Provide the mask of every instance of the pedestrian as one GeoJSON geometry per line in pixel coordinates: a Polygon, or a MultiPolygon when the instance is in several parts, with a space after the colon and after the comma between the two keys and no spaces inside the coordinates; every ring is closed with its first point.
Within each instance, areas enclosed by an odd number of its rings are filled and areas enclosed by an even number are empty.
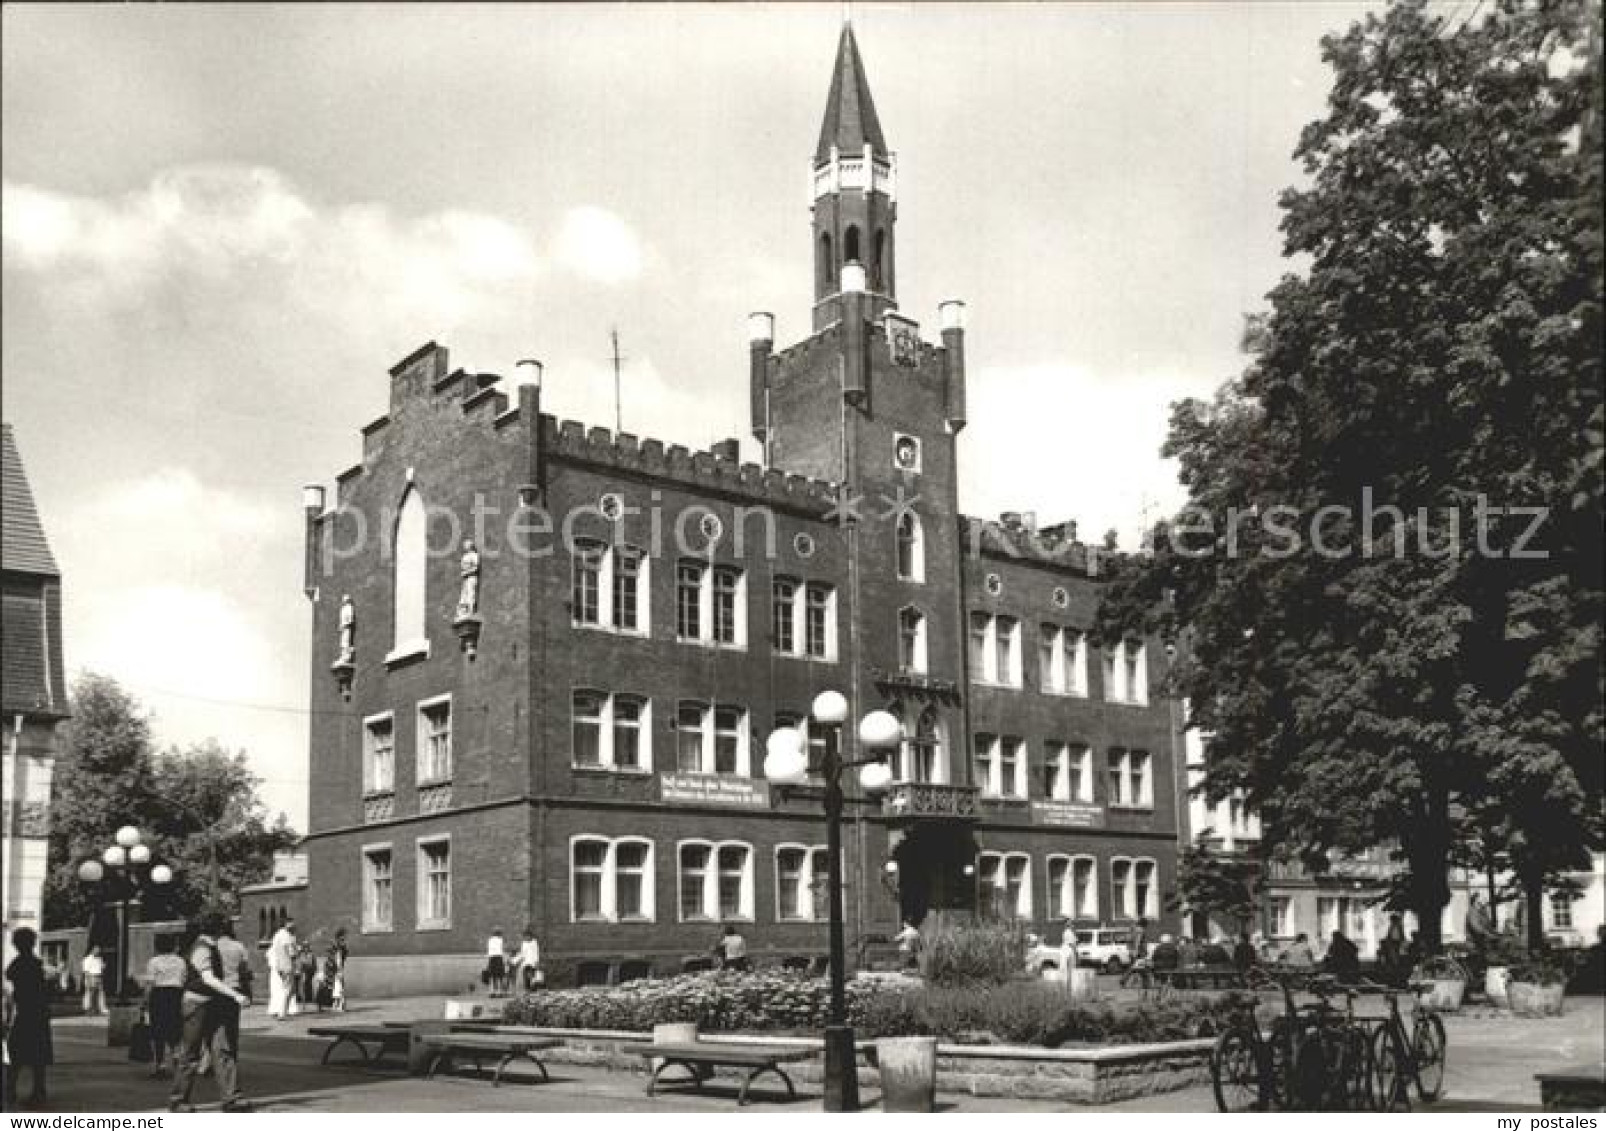
{"type": "Polygon", "coordinates": [[[494,927],[486,943],[486,966],[481,978],[489,988],[491,997],[501,996],[506,991],[507,977],[507,954],[504,936],[501,927],[494,927]]]}
{"type": "Polygon", "coordinates": [[[715,945],[715,952],[720,958],[723,969],[744,971],[750,968],[745,939],[740,934],[733,923],[726,923],[721,937],[715,945]]]}
{"type": "Polygon", "coordinates": [[[156,952],[148,962],[145,973],[147,985],[146,1003],[153,1056],[150,1077],[167,1075],[169,1057],[176,1068],[182,1045],[182,1001],[187,969],[185,960],[177,954],[176,939],[171,935],[158,935],[155,941],[156,952]]]}
{"type": "Polygon", "coordinates": [[[1409,971],[1405,957],[1406,937],[1401,914],[1390,914],[1387,929],[1378,949],[1378,967],[1381,978],[1388,986],[1403,987],[1408,979],[1409,971]]]}
{"type": "Polygon", "coordinates": [[[1358,979],[1360,971],[1360,959],[1358,947],[1340,930],[1335,929],[1331,935],[1328,947],[1321,964],[1324,971],[1335,976],[1342,981],[1353,981],[1358,979]]]}
{"type": "Polygon", "coordinates": [[[248,948],[237,939],[234,923],[226,917],[217,944],[224,966],[224,981],[230,988],[239,992],[246,998],[247,1005],[252,999],[252,977],[248,948]]]}
{"type": "Polygon", "coordinates": [[[230,989],[224,979],[224,964],[217,942],[225,925],[223,917],[212,912],[198,921],[194,942],[190,949],[182,1002],[184,1047],[170,1096],[169,1111],[194,1112],[191,1097],[203,1049],[209,1049],[222,1105],[225,1112],[249,1111],[252,1107],[241,1098],[237,1065],[239,1012],[247,1000],[238,990],[230,989]]]}
{"type": "Polygon", "coordinates": [[[293,919],[287,919],[273,935],[268,952],[269,984],[269,1012],[275,1019],[282,1020],[297,1011],[292,1008],[291,994],[294,975],[294,953],[296,944],[293,919]]]}
{"type": "Polygon", "coordinates": [[[107,1013],[104,990],[105,962],[98,946],[91,946],[81,961],[80,968],[83,984],[83,998],[82,1005],[83,1013],[87,1015],[103,1015],[107,1013]]]}
{"type": "Polygon", "coordinates": [[[346,1012],[346,994],[344,976],[348,955],[347,936],[344,928],[339,928],[336,932],[326,959],[326,973],[329,981],[332,1007],[338,1012],[346,1012]]]}
{"type": "Polygon", "coordinates": [[[519,949],[514,959],[525,993],[531,992],[544,981],[544,975],[540,967],[540,949],[533,926],[529,925],[524,929],[519,949]]]}
{"type": "Polygon", "coordinates": [[[1147,919],[1138,918],[1129,933],[1128,944],[1130,959],[1129,964],[1118,984],[1124,989],[1135,976],[1145,989],[1149,983],[1149,976],[1147,919]]]}
{"type": "Polygon", "coordinates": [[[1301,932],[1296,935],[1295,940],[1285,949],[1281,957],[1282,963],[1290,967],[1307,968],[1315,965],[1316,961],[1313,949],[1306,933],[1301,932]]]}
{"type": "Polygon", "coordinates": [[[300,944],[297,954],[297,995],[303,1009],[310,1008],[316,1005],[321,1013],[322,1006],[318,999],[317,977],[318,973],[318,965],[311,941],[300,944]]]}
{"type": "Polygon", "coordinates": [[[920,944],[920,932],[909,920],[904,919],[900,930],[894,937],[893,941],[898,945],[903,967],[917,967],[920,944]]]}
{"type": "Polygon", "coordinates": [[[18,954],[4,970],[6,989],[6,1051],[9,1061],[5,1075],[5,1099],[8,1110],[16,1110],[18,1069],[28,1068],[31,1078],[31,1088],[27,1103],[31,1107],[43,1106],[48,1100],[46,1084],[48,1066],[54,1062],[48,996],[43,965],[35,955],[38,934],[29,927],[19,927],[12,933],[11,944],[18,954]]]}
{"type": "Polygon", "coordinates": [[[1256,950],[1248,933],[1241,931],[1232,951],[1232,964],[1241,973],[1246,973],[1257,964],[1258,958],[1256,950]]]}

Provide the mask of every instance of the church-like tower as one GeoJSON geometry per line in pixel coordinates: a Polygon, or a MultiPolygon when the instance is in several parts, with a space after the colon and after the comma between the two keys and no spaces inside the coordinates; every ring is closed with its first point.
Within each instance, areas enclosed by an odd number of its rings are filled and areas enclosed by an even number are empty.
{"type": "Polygon", "coordinates": [[[811,168],[814,256],[814,330],[820,330],[841,319],[841,295],[850,285],[843,280],[855,266],[863,272],[851,281],[866,293],[868,318],[876,319],[887,309],[896,307],[895,231],[896,213],[896,158],[887,147],[851,26],[845,24],[840,38],[827,106],[811,168]]]}

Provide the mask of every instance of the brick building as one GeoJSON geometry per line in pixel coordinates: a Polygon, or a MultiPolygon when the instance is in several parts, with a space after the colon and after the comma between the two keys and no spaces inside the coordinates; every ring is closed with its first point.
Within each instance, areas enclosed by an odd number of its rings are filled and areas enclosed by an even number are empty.
{"type": "Polygon", "coordinates": [[[0,452],[0,476],[3,480],[3,613],[0,617],[0,705],[5,731],[3,749],[3,848],[0,852],[7,960],[10,956],[10,931],[18,927],[41,928],[43,889],[47,868],[51,782],[58,745],[57,728],[67,714],[61,627],[61,575],[45,535],[10,424],[4,424],[0,452]]]}
{"type": "Polygon", "coordinates": [[[354,992],[464,985],[478,971],[487,934],[535,924],[554,980],[597,977],[624,964],[665,969],[710,950],[722,922],[735,921],[760,959],[824,952],[825,831],[820,788],[771,789],[761,773],[767,734],[798,723],[819,690],[844,692],[855,717],[885,707],[905,723],[891,790],[872,798],[850,782],[844,868],[849,944],[937,914],[1009,913],[1056,937],[1066,915],[1090,925],[1158,917],[1173,878],[1178,824],[1170,705],[1157,695],[1165,657],[1140,640],[1103,653],[1085,642],[1098,596],[1098,552],[1076,541],[1073,524],[1038,530],[1029,515],[982,522],[957,511],[957,438],[966,421],[964,305],[943,303],[937,343],[897,309],[896,174],[851,30],[844,28],[813,166],[812,334],[778,351],[770,314],[752,316],[749,400],[762,463],[742,463],[736,439],[702,452],[543,416],[538,383],[503,394],[497,376],[451,369],[446,350],[431,342],[392,368],[388,412],[362,431],[362,462],[339,476],[333,505],[308,488],[306,589],[313,608],[309,927],[352,931],[354,992]]]}

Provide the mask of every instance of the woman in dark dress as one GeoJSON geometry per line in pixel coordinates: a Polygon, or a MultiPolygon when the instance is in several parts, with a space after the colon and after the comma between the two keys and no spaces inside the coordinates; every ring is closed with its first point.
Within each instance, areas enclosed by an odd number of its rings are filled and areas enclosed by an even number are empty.
{"type": "Polygon", "coordinates": [[[43,966],[34,953],[37,942],[37,933],[23,926],[13,933],[11,942],[18,955],[5,969],[5,978],[9,986],[11,1017],[7,1042],[10,1064],[5,1083],[7,1107],[14,1107],[17,1096],[17,1077],[20,1068],[30,1069],[32,1088],[28,1101],[31,1106],[46,1103],[46,1069],[53,1061],[48,996],[43,966]]]}

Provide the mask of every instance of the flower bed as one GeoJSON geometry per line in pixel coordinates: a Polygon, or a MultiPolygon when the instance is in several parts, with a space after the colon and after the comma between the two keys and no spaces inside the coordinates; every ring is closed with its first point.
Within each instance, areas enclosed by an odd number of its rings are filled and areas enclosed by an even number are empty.
{"type": "MultiPolygon", "coordinates": [[[[1062,987],[1038,982],[1014,982],[999,986],[967,987],[904,985],[861,979],[847,984],[849,1020],[863,1038],[929,1034],[954,1043],[1028,1045],[1051,1048],[1085,1045],[1128,1045],[1180,1040],[1213,1033],[1229,1010],[1230,995],[1199,996],[1171,1002],[1115,1008],[1105,1003],[1073,1003],[1062,987]]],[[[824,1025],[830,993],[825,979],[777,970],[750,972],[709,972],[638,981],[619,986],[541,992],[512,1000],[503,1010],[505,1023],[557,1028],[649,1032],[658,1023],[692,1022],[703,1032],[801,1033],[819,1030],[824,1025]]]]}

